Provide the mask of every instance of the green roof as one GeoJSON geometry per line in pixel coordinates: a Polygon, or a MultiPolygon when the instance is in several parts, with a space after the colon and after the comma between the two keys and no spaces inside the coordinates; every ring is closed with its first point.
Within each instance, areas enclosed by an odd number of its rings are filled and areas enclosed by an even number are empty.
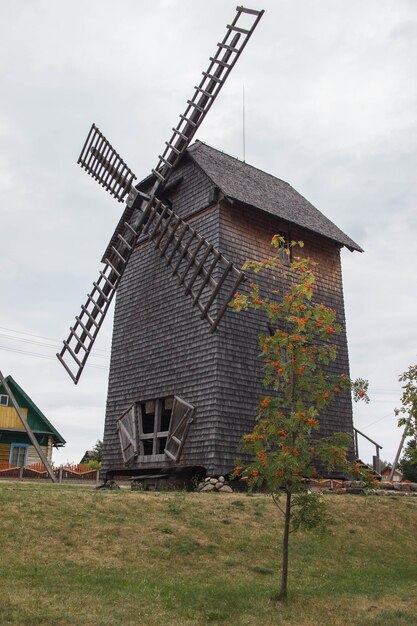
{"type": "MultiPolygon", "coordinates": [[[[27,394],[18,384],[10,374],[5,378],[17,402],[21,408],[28,408],[28,422],[30,426],[35,433],[49,433],[54,437],[54,446],[63,446],[66,442],[63,438],[33,401],[27,394]]],[[[1,382],[0,384],[0,391],[6,393],[1,382]]]]}

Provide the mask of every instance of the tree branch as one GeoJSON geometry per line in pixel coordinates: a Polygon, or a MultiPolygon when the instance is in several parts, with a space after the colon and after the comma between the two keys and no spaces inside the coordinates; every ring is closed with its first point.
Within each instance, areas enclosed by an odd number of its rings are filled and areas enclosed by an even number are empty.
{"type": "Polygon", "coordinates": [[[279,499],[275,494],[271,493],[271,497],[272,497],[274,503],[282,514],[286,513],[284,511],[284,510],[279,503],[279,499]]]}

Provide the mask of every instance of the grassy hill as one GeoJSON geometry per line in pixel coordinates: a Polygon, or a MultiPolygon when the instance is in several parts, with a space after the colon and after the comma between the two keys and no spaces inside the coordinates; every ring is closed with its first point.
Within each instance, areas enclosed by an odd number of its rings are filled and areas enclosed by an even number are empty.
{"type": "Polygon", "coordinates": [[[265,495],[175,493],[105,492],[80,487],[1,482],[0,487],[1,531],[0,538],[0,624],[27,625],[79,626],[240,625],[319,625],[410,626],[417,623],[417,498],[341,496],[326,496],[333,519],[326,533],[300,533],[292,536],[288,603],[283,604],[275,600],[278,583],[281,520],[276,508],[265,495]]]}

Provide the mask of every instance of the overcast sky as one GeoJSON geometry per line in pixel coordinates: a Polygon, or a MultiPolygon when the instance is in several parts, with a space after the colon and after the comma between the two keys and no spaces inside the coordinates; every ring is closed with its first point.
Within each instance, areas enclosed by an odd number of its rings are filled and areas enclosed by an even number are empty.
{"type": "MultiPolygon", "coordinates": [[[[1,229],[0,368],[5,375],[12,374],[69,443],[53,456],[56,462],[79,461],[86,448],[92,447],[103,431],[113,315],[109,315],[80,383],[75,387],[54,356],[100,268],[99,260],[123,208],[75,164],[91,123],[96,123],[140,179],[148,174],[193,90],[235,12],[236,0],[29,0],[0,0],[0,187],[1,229]]],[[[382,458],[392,461],[401,436],[393,412],[402,392],[397,376],[417,360],[416,304],[417,166],[417,2],[413,0],[252,0],[246,5],[267,11],[196,137],[242,159],[242,91],[244,85],[246,114],[246,161],[290,183],[295,188],[364,248],[365,254],[345,250],[342,255],[351,373],[370,380],[371,405],[354,407],[354,426],[383,445],[382,458]]],[[[363,446],[360,455],[370,461],[373,449],[363,446]]]]}

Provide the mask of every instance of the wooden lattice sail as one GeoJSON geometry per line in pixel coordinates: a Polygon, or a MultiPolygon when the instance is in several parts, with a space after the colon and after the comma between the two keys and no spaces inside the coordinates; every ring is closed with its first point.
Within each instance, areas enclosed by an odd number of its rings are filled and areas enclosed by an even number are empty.
{"type": "Polygon", "coordinates": [[[148,195],[137,190],[134,185],[135,175],[96,126],[91,127],[78,161],[80,165],[114,197],[120,202],[127,197],[128,217],[116,230],[107,249],[104,265],[70,331],[61,351],[57,356],[76,384],[79,379],[139,236],[147,234],[172,270],[172,274],[192,299],[192,304],[200,309],[201,317],[209,322],[211,332],[215,330],[226,310],[227,305],[243,278],[243,274],[209,242],[157,198],[158,192],[163,189],[220,91],[262,16],[263,12],[239,6],[233,21],[226,28],[226,33],[222,41],[217,44],[215,54],[210,58],[209,63],[186,108],[152,171],[154,182],[148,195]]]}

